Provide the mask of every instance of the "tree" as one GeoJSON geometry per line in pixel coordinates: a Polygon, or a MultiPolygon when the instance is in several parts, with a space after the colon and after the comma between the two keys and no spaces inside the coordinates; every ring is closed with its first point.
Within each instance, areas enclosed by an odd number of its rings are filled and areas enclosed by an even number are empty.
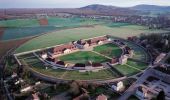
{"type": "Polygon", "coordinates": [[[80,87],[76,81],[72,81],[70,84],[70,87],[69,92],[72,96],[76,96],[76,95],[80,94],[81,90],[80,92],[80,87]]]}
{"type": "Polygon", "coordinates": [[[157,97],[157,100],[165,100],[165,95],[164,91],[160,91],[157,97]]]}

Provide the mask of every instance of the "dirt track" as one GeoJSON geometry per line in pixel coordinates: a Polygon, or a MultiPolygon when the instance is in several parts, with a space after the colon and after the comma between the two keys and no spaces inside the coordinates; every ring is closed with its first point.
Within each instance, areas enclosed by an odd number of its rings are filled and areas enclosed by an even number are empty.
{"type": "Polygon", "coordinates": [[[33,38],[33,37],[29,38],[26,38],[17,40],[5,41],[0,41],[0,58],[9,50],[12,48],[19,46],[24,43],[33,38]]]}
{"type": "Polygon", "coordinates": [[[39,19],[39,23],[41,26],[48,25],[48,19],[44,18],[43,19],[39,19]]]}
{"type": "Polygon", "coordinates": [[[0,41],[4,33],[5,28],[1,27],[0,28],[0,41]]]}

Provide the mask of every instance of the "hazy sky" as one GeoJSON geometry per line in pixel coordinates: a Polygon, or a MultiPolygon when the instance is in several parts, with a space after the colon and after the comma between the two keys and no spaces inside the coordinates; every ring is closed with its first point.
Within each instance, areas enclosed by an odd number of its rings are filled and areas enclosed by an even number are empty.
{"type": "Polygon", "coordinates": [[[91,4],[99,4],[110,5],[123,7],[127,7],[136,5],[141,4],[160,5],[166,6],[170,6],[170,0],[0,0],[0,8],[75,8],[85,6],[91,4]]]}

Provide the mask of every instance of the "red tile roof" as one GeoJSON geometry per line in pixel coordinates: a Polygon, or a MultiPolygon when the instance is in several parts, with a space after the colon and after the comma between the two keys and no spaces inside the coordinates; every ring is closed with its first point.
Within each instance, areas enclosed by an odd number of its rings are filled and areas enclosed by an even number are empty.
{"type": "Polygon", "coordinates": [[[53,49],[53,53],[60,52],[62,52],[66,49],[75,49],[76,48],[73,44],[69,43],[71,44],[65,44],[58,46],[53,49]]]}

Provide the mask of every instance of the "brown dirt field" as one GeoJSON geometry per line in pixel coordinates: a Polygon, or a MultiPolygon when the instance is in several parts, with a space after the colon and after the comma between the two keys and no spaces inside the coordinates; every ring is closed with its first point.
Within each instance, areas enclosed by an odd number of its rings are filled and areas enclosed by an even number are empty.
{"type": "Polygon", "coordinates": [[[43,19],[39,19],[39,24],[43,26],[44,25],[48,25],[48,19],[44,18],[43,19]]]}
{"type": "Polygon", "coordinates": [[[5,29],[6,28],[0,27],[0,41],[4,33],[5,29]]]}
{"type": "Polygon", "coordinates": [[[33,38],[34,37],[31,37],[22,39],[17,40],[5,41],[0,41],[0,58],[9,50],[15,47],[17,47],[24,43],[33,38]]]}

